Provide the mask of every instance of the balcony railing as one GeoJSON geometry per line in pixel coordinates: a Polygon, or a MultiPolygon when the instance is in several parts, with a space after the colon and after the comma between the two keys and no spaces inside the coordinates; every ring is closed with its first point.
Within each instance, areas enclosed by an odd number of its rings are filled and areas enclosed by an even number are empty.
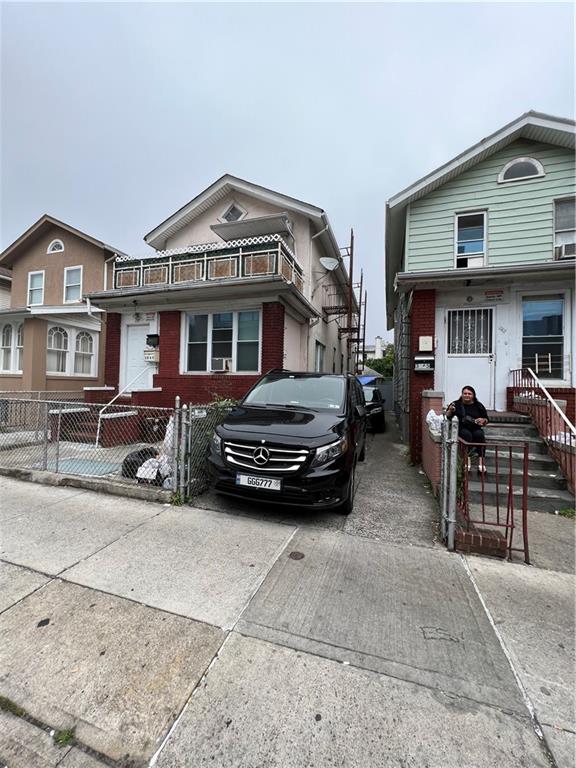
{"type": "Polygon", "coordinates": [[[150,257],[139,259],[128,257],[118,257],[114,264],[114,289],[161,287],[162,286],[243,279],[253,279],[265,276],[280,275],[302,292],[304,288],[303,270],[280,235],[270,235],[229,242],[224,245],[219,243],[197,245],[158,253],[150,257]]]}

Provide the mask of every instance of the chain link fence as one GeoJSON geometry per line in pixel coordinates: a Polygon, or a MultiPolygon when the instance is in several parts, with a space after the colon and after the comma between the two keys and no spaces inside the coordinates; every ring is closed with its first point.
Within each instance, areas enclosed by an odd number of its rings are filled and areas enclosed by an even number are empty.
{"type": "Polygon", "coordinates": [[[101,480],[156,487],[171,491],[176,502],[183,503],[207,489],[209,484],[206,462],[210,441],[215,427],[224,419],[230,408],[229,404],[185,405],[181,407],[178,397],[174,408],[90,404],[66,398],[69,393],[57,393],[60,397],[47,399],[37,396],[50,393],[35,393],[35,398],[24,397],[25,393],[2,393],[0,397],[0,468],[37,470],[101,480]]]}

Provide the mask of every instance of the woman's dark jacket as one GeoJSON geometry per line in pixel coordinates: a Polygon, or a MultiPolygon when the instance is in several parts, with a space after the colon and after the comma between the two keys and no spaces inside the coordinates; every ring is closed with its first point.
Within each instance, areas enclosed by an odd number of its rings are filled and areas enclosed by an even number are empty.
{"type": "Polygon", "coordinates": [[[485,407],[480,401],[476,400],[469,404],[464,404],[461,397],[458,400],[454,401],[455,409],[455,413],[450,418],[457,416],[459,420],[459,429],[465,428],[470,429],[478,429],[482,427],[474,423],[476,418],[480,418],[488,420],[488,415],[485,407]],[[467,418],[473,420],[467,422],[467,418]]]}

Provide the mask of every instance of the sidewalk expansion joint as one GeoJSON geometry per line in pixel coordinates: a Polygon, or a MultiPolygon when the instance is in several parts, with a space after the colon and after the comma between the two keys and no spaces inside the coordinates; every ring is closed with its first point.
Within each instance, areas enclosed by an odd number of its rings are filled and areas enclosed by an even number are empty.
{"type": "Polygon", "coordinates": [[[478,597],[483,609],[510,667],[523,700],[529,713],[530,719],[534,732],[541,743],[547,758],[553,768],[559,768],[558,764],[549,746],[537,716],[535,707],[522,681],[519,673],[516,668],[513,658],[499,630],[487,604],[483,597],[465,556],[461,554],[460,556],[465,570],[478,597]]]}
{"type": "MultiPolygon", "coordinates": [[[[394,680],[419,687],[437,693],[441,693],[450,698],[464,700],[497,711],[505,715],[525,720],[529,720],[528,716],[512,709],[504,707],[489,701],[477,699],[461,693],[456,693],[439,686],[414,680],[386,671],[379,671],[361,666],[348,659],[343,661],[321,653],[317,650],[305,650],[292,646],[278,638],[271,640],[262,638],[234,628],[233,632],[245,638],[280,647],[289,649],[301,654],[307,655],[358,670],[364,673],[394,680]]],[[[392,659],[364,652],[355,651],[349,648],[325,641],[317,641],[302,635],[282,630],[281,633],[306,640],[311,640],[319,645],[323,645],[383,661],[397,664],[419,672],[428,672],[433,673],[435,671],[402,662],[396,662],[392,659]]],[[[273,630],[276,628],[254,622],[249,622],[257,626],[273,630]]]]}

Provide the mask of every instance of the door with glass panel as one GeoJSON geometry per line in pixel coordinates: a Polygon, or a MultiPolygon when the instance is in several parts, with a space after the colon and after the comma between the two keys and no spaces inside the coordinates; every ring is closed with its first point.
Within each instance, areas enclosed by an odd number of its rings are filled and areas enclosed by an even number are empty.
{"type": "Polygon", "coordinates": [[[494,408],[494,365],[493,338],[494,308],[468,308],[446,310],[446,347],[444,386],[447,400],[455,399],[460,393],[463,386],[468,385],[475,387],[478,399],[488,408],[494,408]]]}
{"type": "Polygon", "coordinates": [[[564,345],[564,297],[561,293],[535,296],[524,296],[522,300],[522,368],[531,368],[538,377],[542,379],[564,380],[566,363],[564,345]]]}

